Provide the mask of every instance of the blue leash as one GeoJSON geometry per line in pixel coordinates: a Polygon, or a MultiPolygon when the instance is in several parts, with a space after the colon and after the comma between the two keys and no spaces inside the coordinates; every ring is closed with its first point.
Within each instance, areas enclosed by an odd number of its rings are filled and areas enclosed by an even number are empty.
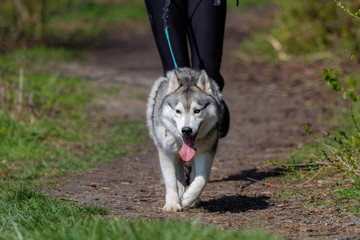
{"type": "Polygon", "coordinates": [[[175,55],[174,55],[170,40],[168,28],[167,24],[168,16],[168,10],[170,3],[171,0],[166,0],[165,7],[164,5],[163,11],[164,11],[163,15],[164,25],[164,29],[167,41],[172,58],[174,65],[174,66],[177,70],[178,66],[175,59],[175,55]]]}
{"type": "Polygon", "coordinates": [[[165,29],[165,33],[167,40],[169,48],[172,58],[174,65],[174,66],[177,70],[178,66],[176,62],[174,54],[172,48],[169,35],[168,28],[166,25],[165,29]]]}

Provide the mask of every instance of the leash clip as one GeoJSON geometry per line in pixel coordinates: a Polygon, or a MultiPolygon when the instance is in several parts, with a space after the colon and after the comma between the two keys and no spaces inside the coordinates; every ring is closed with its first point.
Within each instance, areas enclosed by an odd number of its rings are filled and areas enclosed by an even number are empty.
{"type": "Polygon", "coordinates": [[[214,0],[214,6],[220,6],[221,4],[221,0],[214,0]]]}

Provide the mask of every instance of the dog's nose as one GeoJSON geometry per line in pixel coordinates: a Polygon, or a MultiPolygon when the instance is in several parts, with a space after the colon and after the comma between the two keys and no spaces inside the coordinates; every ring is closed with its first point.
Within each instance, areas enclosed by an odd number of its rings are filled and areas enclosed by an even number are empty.
{"type": "Polygon", "coordinates": [[[182,133],[186,136],[188,136],[192,133],[192,129],[189,127],[183,127],[182,129],[182,133]]]}

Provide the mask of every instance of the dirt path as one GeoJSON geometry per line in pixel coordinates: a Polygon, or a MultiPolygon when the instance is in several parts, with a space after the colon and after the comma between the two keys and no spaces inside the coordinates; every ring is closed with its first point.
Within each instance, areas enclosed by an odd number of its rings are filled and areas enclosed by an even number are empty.
{"type": "MultiPolygon", "coordinates": [[[[227,82],[223,94],[231,113],[231,126],[229,135],[221,141],[212,170],[211,180],[201,195],[201,207],[177,213],[166,214],[161,211],[164,201],[164,190],[155,149],[151,143],[145,144],[142,153],[117,160],[107,165],[101,165],[92,171],[79,176],[57,180],[61,187],[50,191],[51,196],[65,199],[72,198],[82,203],[99,205],[110,210],[116,215],[127,217],[148,217],[162,219],[174,216],[237,229],[245,227],[254,228],[261,227],[283,235],[290,239],[310,237],[325,237],[341,239],[350,239],[358,233],[359,223],[354,223],[354,217],[342,215],[330,209],[310,209],[303,206],[301,196],[291,196],[286,199],[269,198],[282,190],[280,185],[270,186],[262,182],[266,177],[279,175],[263,166],[266,160],[283,158],[308,139],[301,127],[303,123],[310,123],[315,130],[321,131],[322,127],[318,124],[319,116],[326,112],[326,107],[322,107],[325,92],[320,85],[321,70],[299,63],[286,63],[279,65],[273,65],[262,61],[250,60],[245,62],[237,60],[234,56],[236,44],[248,36],[251,29],[265,24],[273,17],[268,8],[256,8],[245,12],[229,13],[227,24],[222,73],[227,82]]],[[[104,48],[87,53],[90,60],[86,63],[72,63],[59,67],[63,72],[84,77],[96,81],[99,85],[110,84],[121,84],[134,91],[147,94],[153,81],[161,74],[161,65],[153,41],[149,27],[140,25],[134,30],[125,32],[114,32],[107,36],[104,48]]],[[[105,102],[106,112],[130,118],[144,118],[145,101],[134,98],[128,91],[128,95],[105,102]]]]}

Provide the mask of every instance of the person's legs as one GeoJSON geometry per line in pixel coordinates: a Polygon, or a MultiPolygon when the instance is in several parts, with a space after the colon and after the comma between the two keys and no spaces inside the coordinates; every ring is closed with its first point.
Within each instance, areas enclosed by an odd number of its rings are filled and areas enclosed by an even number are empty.
{"type": "Polygon", "coordinates": [[[192,67],[196,69],[205,69],[208,75],[217,82],[221,90],[224,88],[224,80],[220,73],[224,33],[226,14],[226,0],[222,0],[220,6],[214,6],[214,0],[188,0],[188,16],[189,20],[188,31],[189,39],[191,50],[191,55],[192,67]]]}
{"type": "MultiPolygon", "coordinates": [[[[222,56],[223,43],[226,15],[226,0],[222,0],[220,6],[214,6],[214,0],[188,0],[188,14],[189,20],[188,33],[191,50],[191,55],[192,67],[196,69],[205,69],[208,75],[216,81],[221,92],[224,86],[224,80],[220,73],[221,60],[222,56]]],[[[230,116],[228,108],[224,101],[222,103],[224,108],[224,112],[222,120],[220,124],[219,134],[220,138],[225,137],[229,130],[230,120],[230,116]]]]}
{"type": "MultiPolygon", "coordinates": [[[[168,18],[167,23],[169,30],[169,35],[172,48],[178,67],[190,67],[188,50],[187,45],[187,26],[188,22],[187,17],[187,1],[181,0],[172,0],[168,8],[168,18]]],[[[155,40],[162,62],[164,73],[175,68],[174,65],[169,47],[164,30],[165,24],[163,19],[165,0],[145,0],[146,5],[155,40]]]]}

